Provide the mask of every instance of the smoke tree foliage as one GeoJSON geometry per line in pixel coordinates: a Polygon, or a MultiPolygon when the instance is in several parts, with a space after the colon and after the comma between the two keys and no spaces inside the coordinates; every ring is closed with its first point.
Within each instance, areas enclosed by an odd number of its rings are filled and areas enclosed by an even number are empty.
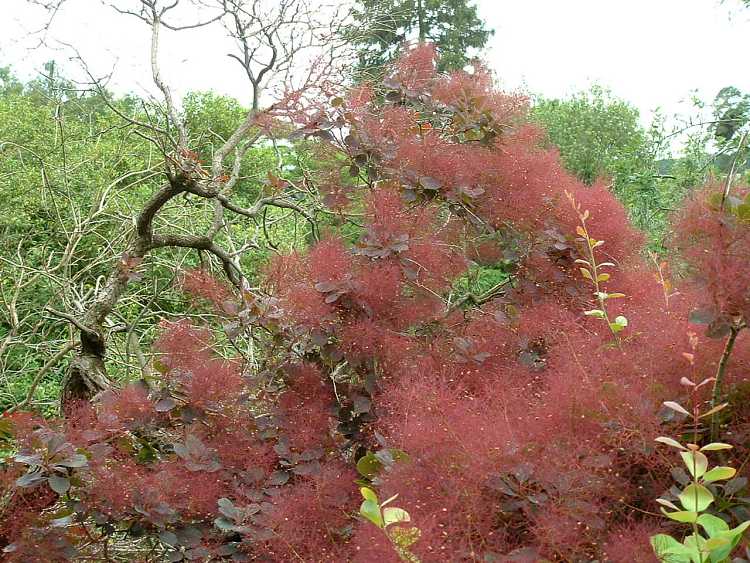
{"type": "MultiPolygon", "coordinates": [[[[586,185],[564,170],[556,152],[545,147],[544,132],[528,122],[526,98],[497,91],[485,69],[438,74],[434,47],[425,44],[404,54],[382,83],[355,87],[299,113],[295,136],[319,140],[319,159],[328,165],[314,180],[329,209],[320,239],[304,251],[278,255],[265,266],[260,287],[238,289],[199,270],[184,273],[182,286],[222,321],[204,326],[178,319],[163,322],[152,360],[153,374],[68,409],[66,419],[44,419],[21,411],[2,419],[2,431],[14,449],[3,470],[2,539],[6,560],[198,561],[657,561],[649,537],[667,533],[681,542],[684,527],[659,516],[656,497],[673,502],[674,481],[686,478],[653,439],[691,432],[682,413],[661,405],[686,395],[680,380],[716,377],[713,397],[731,403],[717,415],[716,426],[733,444],[721,464],[738,468],[738,476],[714,488],[711,512],[731,529],[747,518],[748,371],[750,351],[745,322],[750,314],[750,189],[729,181],[696,191],[676,215],[673,240],[675,280],[666,263],[654,265],[643,255],[644,236],[630,224],[623,206],[601,182],[586,185]],[[478,297],[455,290],[474,264],[503,265],[508,278],[478,297]],[[213,347],[228,337],[243,354],[223,357],[213,347]]],[[[697,443],[710,439],[698,428],[697,443]]]]}

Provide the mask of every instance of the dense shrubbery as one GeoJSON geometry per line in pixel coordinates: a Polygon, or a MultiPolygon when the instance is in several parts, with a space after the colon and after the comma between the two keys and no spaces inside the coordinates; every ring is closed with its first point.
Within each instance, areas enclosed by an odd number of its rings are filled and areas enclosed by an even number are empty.
{"type": "MultiPolygon", "coordinates": [[[[307,251],[279,256],[267,266],[261,288],[237,294],[199,271],[186,275],[185,288],[212,304],[227,335],[244,353],[233,360],[216,355],[211,329],[181,321],[164,324],[152,377],[105,393],[64,420],[43,420],[21,412],[3,420],[3,431],[13,435],[18,453],[5,469],[2,532],[9,561],[60,560],[80,555],[106,560],[388,561],[411,557],[423,561],[652,561],[649,537],[661,531],[680,535],[656,515],[655,499],[671,487],[673,458],[655,447],[654,437],[682,433],[683,414],[660,406],[686,394],[683,376],[698,381],[718,373],[717,396],[732,401],[715,422],[735,448],[730,455],[740,470],[749,451],[745,375],[750,364],[750,351],[745,328],[750,298],[747,255],[750,219],[746,188],[736,187],[726,198],[720,185],[696,193],[678,216],[673,243],[678,280],[670,279],[666,263],[655,266],[643,255],[644,236],[631,226],[623,206],[603,184],[585,185],[562,168],[556,151],[543,148],[543,132],[526,122],[526,100],[495,91],[488,73],[436,75],[433,49],[424,46],[407,53],[382,86],[358,88],[311,113],[298,134],[322,139],[321,152],[332,165],[327,186],[334,227],[307,251]],[[361,484],[385,499],[398,493],[398,506],[408,511],[419,538],[405,550],[394,549],[394,538],[358,515],[361,484]],[[506,278],[481,295],[456,296],[455,288],[475,261],[501,267],[506,278]]],[[[715,488],[717,515],[736,523],[748,517],[743,477],[715,488]]]]}
{"type": "MultiPolygon", "coordinates": [[[[163,180],[160,162],[148,140],[135,134],[108,105],[137,119],[148,120],[148,101],[134,97],[115,98],[106,92],[80,92],[49,63],[46,76],[22,85],[8,69],[0,69],[0,152],[2,156],[0,192],[0,410],[14,408],[32,388],[36,406],[45,413],[56,413],[66,362],[55,365],[37,387],[32,382],[38,370],[72,338],[67,321],[53,318],[46,308],[78,314],[88,304],[121,254],[134,229],[133,210],[141,208],[163,180]]],[[[190,249],[164,249],[151,258],[145,277],[149,283],[142,283],[118,306],[118,321],[133,327],[132,337],[127,331],[115,331],[109,341],[108,370],[118,381],[140,370],[136,356],[137,342],[147,350],[156,335],[156,318],[189,314],[188,301],[173,284],[176,271],[207,262],[190,249]]],[[[247,110],[234,100],[213,94],[188,94],[181,107],[194,150],[207,161],[219,138],[226,138],[247,110]]],[[[289,179],[301,178],[301,165],[311,169],[304,141],[292,147],[254,146],[243,157],[233,196],[238,205],[250,207],[267,188],[266,171],[280,167],[289,179]]],[[[267,210],[264,223],[233,223],[230,232],[240,247],[246,241],[257,241],[257,252],[241,256],[241,262],[250,273],[273,251],[271,245],[285,250],[304,243],[304,232],[294,233],[293,220],[279,220],[282,215],[276,208],[267,210]]],[[[181,229],[209,227],[212,209],[200,202],[183,199],[170,204],[164,221],[181,229]]]]}

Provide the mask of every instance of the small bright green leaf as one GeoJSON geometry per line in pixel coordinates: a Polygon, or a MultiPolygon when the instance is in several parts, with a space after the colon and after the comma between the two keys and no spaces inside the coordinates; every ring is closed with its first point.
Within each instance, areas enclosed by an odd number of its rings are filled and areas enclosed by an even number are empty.
{"type": "Polygon", "coordinates": [[[702,526],[709,536],[709,537],[713,537],[720,533],[728,530],[728,526],[725,521],[711,514],[703,514],[698,518],[697,523],[702,526]]]}
{"type": "Polygon", "coordinates": [[[613,332],[617,333],[621,331],[628,326],[628,319],[623,316],[617,316],[614,322],[610,323],[610,327],[613,332]]]}
{"type": "Polygon", "coordinates": [[[746,521],[735,528],[730,530],[720,532],[715,536],[718,538],[726,538],[728,543],[716,547],[710,551],[711,561],[724,561],[728,559],[731,553],[742,538],[744,533],[750,525],[750,521],[746,521]]]}
{"type": "Polygon", "coordinates": [[[691,550],[670,536],[665,534],[658,534],[650,537],[650,543],[656,555],[662,560],[677,563],[691,563],[692,550],[691,550]]]}
{"type": "Polygon", "coordinates": [[[616,292],[614,293],[609,293],[609,298],[612,299],[619,298],[623,298],[627,296],[623,293],[616,292]]]}
{"type": "Polygon", "coordinates": [[[716,538],[711,538],[705,542],[704,546],[703,546],[705,550],[711,551],[725,546],[730,544],[730,540],[725,537],[714,537],[716,538]]]}
{"type": "Polygon", "coordinates": [[[687,511],[694,512],[700,512],[705,510],[713,502],[714,498],[711,492],[704,486],[699,484],[691,483],[680,493],[679,498],[681,504],[687,511]]]}
{"type": "Polygon", "coordinates": [[[591,316],[597,318],[605,318],[605,312],[599,309],[594,309],[592,310],[584,311],[584,315],[589,316],[591,316]]]}
{"type": "Polygon", "coordinates": [[[750,205],[746,203],[742,203],[736,207],[735,212],[738,218],[742,221],[746,222],[750,221],[750,205]]]}
{"type": "Polygon", "coordinates": [[[724,443],[715,442],[705,445],[699,449],[701,451],[716,451],[721,450],[732,449],[734,446],[724,443]]]}
{"type": "Polygon", "coordinates": [[[361,487],[360,490],[362,497],[366,500],[370,500],[376,503],[378,503],[378,499],[376,493],[371,489],[367,487],[361,487]]]}
{"type": "Polygon", "coordinates": [[[720,467],[716,467],[706,472],[702,477],[705,482],[712,482],[730,479],[736,474],[736,469],[731,467],[721,466],[720,467]]]}
{"type": "Polygon", "coordinates": [[[690,511],[686,511],[668,512],[662,508],[662,512],[669,518],[678,522],[691,523],[696,522],[699,515],[695,512],[690,511]]]}
{"type": "Polygon", "coordinates": [[[592,274],[591,273],[588,269],[584,268],[580,268],[581,273],[585,279],[593,280],[592,274]]]}
{"type": "Polygon", "coordinates": [[[686,450],[686,448],[674,439],[668,437],[660,436],[655,439],[655,441],[674,447],[682,450],[686,450]]]}
{"type": "Polygon", "coordinates": [[[703,418],[709,416],[710,416],[722,410],[729,405],[727,404],[729,403],[722,403],[724,404],[717,405],[717,406],[702,414],[699,418],[703,418]]]}
{"type": "Polygon", "coordinates": [[[400,508],[394,507],[388,507],[383,510],[383,516],[384,526],[386,527],[392,524],[410,521],[410,515],[404,510],[400,508]]]}
{"type": "Polygon", "coordinates": [[[360,510],[360,514],[379,528],[383,528],[384,525],[380,507],[377,503],[371,500],[365,500],[361,505],[360,510]]]}
{"type": "Polygon", "coordinates": [[[673,401],[667,401],[663,403],[663,405],[671,409],[686,415],[690,417],[690,413],[683,407],[680,404],[673,401]]]}
{"type": "Polygon", "coordinates": [[[609,280],[610,278],[610,274],[608,273],[600,273],[602,274],[598,274],[597,279],[598,282],[605,282],[609,280]]]}
{"type": "Polygon", "coordinates": [[[698,451],[682,451],[680,454],[687,468],[693,477],[700,478],[706,471],[708,467],[708,460],[704,454],[698,451]]]}

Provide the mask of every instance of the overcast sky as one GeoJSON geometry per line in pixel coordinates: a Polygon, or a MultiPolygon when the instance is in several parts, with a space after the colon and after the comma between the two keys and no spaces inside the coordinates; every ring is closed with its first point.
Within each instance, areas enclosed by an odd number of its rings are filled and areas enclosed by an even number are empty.
{"type": "MultiPolygon", "coordinates": [[[[733,85],[750,92],[750,74],[746,65],[750,30],[750,9],[741,9],[739,0],[599,0],[477,0],[481,16],[496,30],[485,56],[506,89],[522,88],[547,96],[561,97],[597,82],[638,107],[647,123],[654,108],[661,106],[668,115],[685,109],[680,104],[695,90],[708,101],[724,86],[733,85]]],[[[48,37],[74,44],[96,72],[103,74],[115,67],[112,87],[118,91],[153,91],[148,70],[148,29],[134,18],[123,18],[96,0],[68,0],[68,5],[57,16],[48,37]]],[[[194,89],[213,89],[247,101],[250,93],[239,69],[225,55],[228,47],[217,32],[200,30],[164,34],[162,55],[164,73],[178,95],[194,89]]],[[[11,64],[22,77],[29,77],[52,57],[64,62],[71,54],[63,48],[56,52],[46,47],[32,48],[38,39],[28,35],[42,24],[42,11],[28,6],[25,0],[1,0],[4,11],[0,23],[0,66],[11,64]]]]}

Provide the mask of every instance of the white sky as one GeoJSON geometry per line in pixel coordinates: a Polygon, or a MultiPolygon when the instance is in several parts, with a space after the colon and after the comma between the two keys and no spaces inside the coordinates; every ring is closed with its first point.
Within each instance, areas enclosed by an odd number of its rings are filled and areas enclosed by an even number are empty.
{"type": "MultiPolygon", "coordinates": [[[[598,83],[640,108],[644,124],[650,120],[651,110],[661,106],[667,115],[686,110],[682,103],[696,90],[701,98],[709,101],[723,86],[732,85],[750,92],[750,73],[746,64],[750,33],[750,10],[742,8],[737,0],[611,0],[478,0],[480,14],[495,31],[485,57],[506,89],[519,88],[557,98],[598,83]]],[[[75,45],[96,73],[103,75],[116,68],[110,86],[117,91],[153,91],[148,68],[148,30],[138,19],[122,17],[96,0],[68,0],[69,4],[57,16],[49,36],[75,45]]],[[[225,56],[228,46],[217,31],[196,30],[163,34],[162,69],[178,97],[191,89],[211,89],[248,101],[249,91],[239,67],[225,56]]],[[[24,79],[30,77],[51,57],[63,63],[71,54],[62,47],[56,52],[46,47],[33,48],[37,41],[28,34],[42,24],[42,10],[28,6],[25,0],[0,0],[0,66],[11,64],[24,79]]]]}

